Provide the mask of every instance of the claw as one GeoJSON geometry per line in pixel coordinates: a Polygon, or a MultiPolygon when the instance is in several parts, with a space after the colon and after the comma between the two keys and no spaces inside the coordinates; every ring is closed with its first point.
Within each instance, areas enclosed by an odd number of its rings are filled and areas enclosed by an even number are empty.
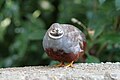
{"type": "Polygon", "coordinates": [[[65,67],[64,62],[59,63],[61,64],[56,65],[56,67],[64,67],[64,65],[65,67]]]}
{"type": "Polygon", "coordinates": [[[73,63],[75,61],[72,61],[72,62],[65,66],[65,68],[71,67],[74,68],[73,63]]]}

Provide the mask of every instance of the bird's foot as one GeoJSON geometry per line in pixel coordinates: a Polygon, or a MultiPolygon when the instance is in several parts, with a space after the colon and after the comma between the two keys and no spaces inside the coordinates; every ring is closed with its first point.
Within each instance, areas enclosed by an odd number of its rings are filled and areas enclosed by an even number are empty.
{"type": "Polygon", "coordinates": [[[61,64],[56,65],[56,67],[64,67],[64,65],[65,67],[64,62],[59,63],[61,64]]]}
{"type": "Polygon", "coordinates": [[[71,67],[74,68],[73,63],[75,61],[72,61],[72,62],[66,65],[65,68],[71,67]]]}

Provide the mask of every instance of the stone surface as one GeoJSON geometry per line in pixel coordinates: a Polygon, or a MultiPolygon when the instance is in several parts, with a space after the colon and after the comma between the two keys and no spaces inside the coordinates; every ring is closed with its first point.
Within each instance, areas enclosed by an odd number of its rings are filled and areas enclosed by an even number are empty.
{"type": "Polygon", "coordinates": [[[108,62],[106,63],[84,63],[74,64],[75,68],[66,68],[62,67],[58,68],[60,67],[44,66],[39,66],[25,67],[21,67],[5,68],[1,68],[0,71],[0,80],[120,80],[120,63],[118,62],[116,63],[112,63],[108,62]]]}

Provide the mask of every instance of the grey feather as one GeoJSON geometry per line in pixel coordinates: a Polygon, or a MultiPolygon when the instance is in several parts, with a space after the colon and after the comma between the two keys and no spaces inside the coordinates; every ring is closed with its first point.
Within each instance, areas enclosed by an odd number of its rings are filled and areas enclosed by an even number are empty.
{"type": "Polygon", "coordinates": [[[72,53],[76,54],[76,53],[84,51],[81,49],[81,47],[84,40],[85,42],[85,36],[82,32],[82,31],[79,30],[79,29],[72,25],[66,24],[65,24],[54,23],[48,30],[45,35],[43,39],[43,47],[44,49],[51,48],[55,51],[59,50],[57,49],[62,50],[66,53],[72,53]],[[53,39],[48,36],[48,33],[51,29],[51,27],[52,29],[54,24],[54,27],[58,25],[59,24],[60,26],[58,27],[61,27],[62,31],[63,29],[64,34],[61,38],[57,39],[53,39]]]}

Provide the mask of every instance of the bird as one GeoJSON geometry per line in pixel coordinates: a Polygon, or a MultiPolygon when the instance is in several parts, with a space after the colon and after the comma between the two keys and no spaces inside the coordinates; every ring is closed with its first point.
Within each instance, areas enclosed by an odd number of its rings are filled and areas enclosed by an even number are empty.
{"type": "Polygon", "coordinates": [[[75,62],[83,55],[85,54],[86,43],[86,39],[85,35],[81,30],[74,26],[70,24],[63,24],[57,23],[53,23],[50,27],[46,32],[43,39],[43,47],[48,56],[52,59],[60,62],[61,63],[56,66],[61,67],[74,67],[73,64],[75,62]],[[66,66],[65,63],[68,63],[66,66]]]}

